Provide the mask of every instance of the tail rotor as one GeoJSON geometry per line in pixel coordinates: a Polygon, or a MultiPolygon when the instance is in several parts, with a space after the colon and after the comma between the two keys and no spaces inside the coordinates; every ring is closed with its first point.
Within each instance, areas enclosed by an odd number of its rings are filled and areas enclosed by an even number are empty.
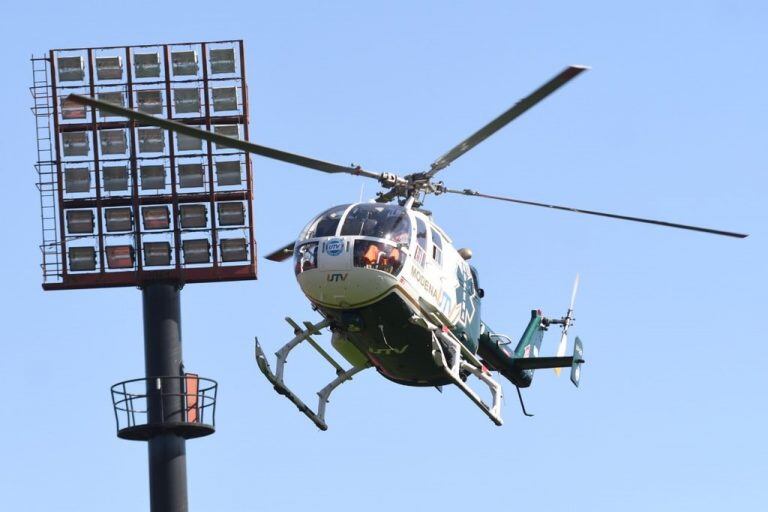
{"type": "MultiPolygon", "coordinates": [[[[552,323],[558,323],[562,324],[562,333],[557,349],[556,356],[561,357],[565,355],[567,348],[567,335],[569,327],[573,324],[574,319],[573,314],[575,299],[579,283],[579,276],[577,273],[573,286],[571,300],[566,316],[560,320],[552,323]]],[[[559,376],[561,372],[561,368],[554,368],[555,374],[559,376]]]]}

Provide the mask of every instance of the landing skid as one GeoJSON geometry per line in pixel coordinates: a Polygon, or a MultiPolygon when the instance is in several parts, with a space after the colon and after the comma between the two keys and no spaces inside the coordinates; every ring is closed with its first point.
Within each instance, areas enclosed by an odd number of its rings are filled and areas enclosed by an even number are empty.
{"type": "Polygon", "coordinates": [[[432,354],[435,362],[443,368],[456,386],[462,390],[497,426],[502,426],[501,412],[502,388],[500,384],[493,379],[489,371],[484,368],[481,362],[448,331],[436,329],[433,333],[432,340],[432,354]],[[466,384],[464,376],[473,375],[487,385],[492,395],[492,405],[486,404],[474,390],[466,384]]]}
{"type": "Polygon", "coordinates": [[[304,329],[291,319],[286,316],[286,321],[293,327],[295,336],[277,352],[276,372],[273,373],[257,338],[255,340],[255,355],[257,363],[261,371],[274,387],[275,391],[289,399],[303,413],[314,422],[317,427],[324,431],[328,429],[324,416],[330,395],[339,385],[351,379],[356,374],[370,366],[359,366],[345,370],[310,336],[320,334],[320,329],[329,327],[329,320],[324,320],[316,324],[304,321],[304,329]],[[288,355],[295,347],[305,340],[327,360],[335,369],[337,377],[317,393],[319,397],[317,412],[314,411],[292,392],[285,384],[283,378],[288,355]]]}

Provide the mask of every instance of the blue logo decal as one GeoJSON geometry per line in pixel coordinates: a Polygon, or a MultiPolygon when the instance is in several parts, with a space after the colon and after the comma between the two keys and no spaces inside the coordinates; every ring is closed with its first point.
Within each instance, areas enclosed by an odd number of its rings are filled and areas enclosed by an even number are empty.
{"type": "Polygon", "coordinates": [[[337,256],[343,252],[344,246],[344,241],[341,239],[335,238],[337,239],[332,239],[326,242],[325,252],[330,256],[337,256]]]}

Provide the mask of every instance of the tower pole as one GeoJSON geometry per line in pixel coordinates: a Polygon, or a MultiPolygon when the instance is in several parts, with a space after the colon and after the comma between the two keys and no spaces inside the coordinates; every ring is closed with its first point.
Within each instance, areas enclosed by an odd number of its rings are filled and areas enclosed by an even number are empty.
{"type": "Polygon", "coordinates": [[[147,403],[149,424],[168,426],[152,434],[148,441],[149,484],[150,490],[150,512],[188,512],[185,438],[174,432],[174,424],[185,422],[184,411],[184,397],[181,337],[180,299],[181,283],[163,281],[145,284],[142,289],[145,357],[145,372],[147,380],[147,403]]]}

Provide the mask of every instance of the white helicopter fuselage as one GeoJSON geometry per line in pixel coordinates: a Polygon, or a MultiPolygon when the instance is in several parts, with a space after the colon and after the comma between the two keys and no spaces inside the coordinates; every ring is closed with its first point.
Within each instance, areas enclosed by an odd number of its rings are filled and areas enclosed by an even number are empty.
{"type": "Polygon", "coordinates": [[[431,330],[437,326],[451,330],[470,351],[476,352],[480,333],[479,296],[475,272],[454,247],[449,237],[425,213],[400,206],[374,203],[360,203],[331,208],[313,220],[302,232],[295,245],[294,267],[301,290],[324,316],[332,320],[335,328],[334,346],[355,364],[367,358],[384,374],[400,382],[425,385],[434,383],[428,377],[424,380],[424,366],[431,363],[431,330]],[[349,358],[344,343],[353,344],[361,357],[349,358]],[[413,371],[406,371],[406,358],[414,363],[413,371]],[[421,353],[429,361],[419,361],[421,353]]]}

